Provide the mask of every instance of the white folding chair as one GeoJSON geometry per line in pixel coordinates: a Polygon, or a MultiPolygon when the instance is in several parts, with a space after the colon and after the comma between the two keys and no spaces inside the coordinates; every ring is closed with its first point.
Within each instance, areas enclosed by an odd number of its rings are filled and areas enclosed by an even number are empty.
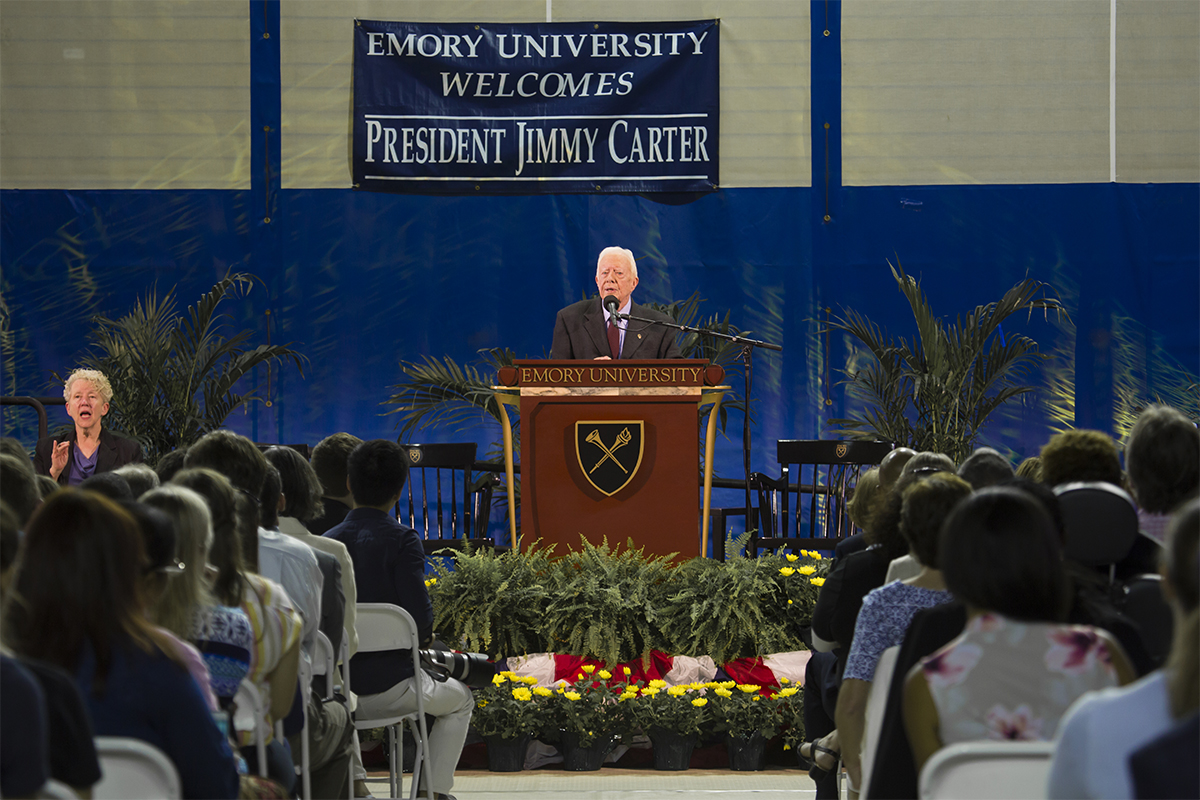
{"type": "MultiPolygon", "coordinates": [[[[416,799],[422,773],[426,774],[426,800],[433,800],[429,743],[425,719],[423,695],[418,685],[414,686],[417,710],[407,713],[373,719],[359,717],[354,723],[358,730],[386,727],[388,732],[389,762],[389,797],[401,798],[403,767],[403,748],[402,725],[406,721],[415,741],[416,752],[409,798],[416,799]]],[[[419,659],[419,633],[415,623],[407,611],[396,605],[377,603],[358,603],[356,627],[359,643],[358,653],[364,653],[407,649],[411,651],[415,682],[419,682],[421,671],[419,659]]]]}
{"type": "Polygon", "coordinates": [[[79,800],[79,795],[69,786],[57,780],[51,778],[38,790],[35,796],[39,800],[79,800]]]}
{"type": "MultiPolygon", "coordinates": [[[[313,677],[317,675],[332,676],[335,670],[335,654],[331,642],[323,632],[318,631],[311,667],[302,658],[300,666],[301,685],[311,687],[313,677]]],[[[301,734],[301,764],[300,771],[303,800],[311,800],[311,767],[308,729],[307,698],[304,698],[303,718],[304,722],[301,734]]],[[[333,697],[334,686],[332,678],[327,680],[325,699],[333,697]]],[[[354,797],[351,790],[350,798],[354,797]]]]}
{"type": "Polygon", "coordinates": [[[180,779],[174,764],[163,752],[144,741],[132,738],[99,736],[95,738],[95,745],[102,772],[102,779],[93,787],[92,796],[95,800],[174,800],[182,797],[180,779]]]}
{"type": "Polygon", "coordinates": [[[239,710],[249,708],[254,720],[254,727],[252,732],[256,749],[259,776],[267,777],[266,743],[267,726],[264,700],[254,684],[247,678],[242,680],[234,700],[239,710]]]}
{"type": "Polygon", "coordinates": [[[880,655],[871,684],[865,712],[866,717],[861,752],[861,776],[860,797],[866,798],[866,789],[869,785],[874,761],[886,708],[891,683],[900,646],[893,646],[885,649],[880,655]]]}
{"type": "Polygon", "coordinates": [[[937,751],[926,763],[919,778],[919,797],[923,800],[1001,800],[1005,798],[1021,798],[1035,800],[1046,797],[1050,763],[1054,750],[1053,742],[978,741],[954,744],[937,751]]]}

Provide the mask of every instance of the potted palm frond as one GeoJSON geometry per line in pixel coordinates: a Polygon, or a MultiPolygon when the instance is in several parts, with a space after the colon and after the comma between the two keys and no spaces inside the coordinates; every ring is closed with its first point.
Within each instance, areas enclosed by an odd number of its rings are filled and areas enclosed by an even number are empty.
{"type": "Polygon", "coordinates": [[[990,414],[1008,401],[1032,389],[1020,383],[1029,368],[1044,357],[1033,339],[1021,334],[1002,331],[1001,324],[1016,312],[1036,310],[1066,312],[1047,284],[1028,278],[1018,281],[999,301],[980,306],[948,326],[933,312],[918,280],[906,274],[898,262],[890,271],[913,311],[918,335],[911,340],[888,336],[876,323],[850,308],[828,321],[829,328],[848,333],[864,345],[872,359],[865,367],[846,374],[850,395],[868,403],[861,415],[827,421],[837,434],[856,439],[889,441],[919,450],[942,452],[959,462],[972,452],[990,414]]]}
{"type": "Polygon", "coordinates": [[[176,313],[176,296],[174,288],[160,299],[153,288],[128,314],[115,319],[99,316],[93,317],[92,352],[82,359],[83,366],[104,372],[112,385],[116,400],[108,417],[110,425],[140,442],[146,461],[153,466],[164,453],[192,444],[206,433],[219,428],[233,411],[255,398],[252,392],[238,391],[237,383],[255,367],[291,359],[303,376],[302,356],[287,345],[250,345],[251,330],[244,330],[225,336],[230,317],[218,311],[222,303],[229,297],[242,297],[251,290],[257,278],[245,273],[228,273],[181,316],[176,313]]]}

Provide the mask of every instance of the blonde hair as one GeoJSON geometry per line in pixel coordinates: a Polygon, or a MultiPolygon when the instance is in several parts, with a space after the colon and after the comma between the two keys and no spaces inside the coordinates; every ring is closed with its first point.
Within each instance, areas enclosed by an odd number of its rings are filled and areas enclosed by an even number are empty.
{"type": "Polygon", "coordinates": [[[104,403],[111,403],[113,392],[110,382],[104,374],[97,370],[78,368],[71,373],[64,384],[63,396],[65,400],[70,400],[71,387],[74,382],[81,380],[91,383],[97,389],[104,403]]]}
{"type": "Polygon", "coordinates": [[[611,246],[603,249],[600,253],[597,259],[597,266],[596,271],[598,276],[600,269],[600,261],[607,255],[615,254],[623,257],[627,260],[634,278],[638,279],[638,269],[634,255],[631,250],[616,246],[611,246]]]}
{"type": "Polygon", "coordinates": [[[205,580],[206,565],[213,538],[211,516],[207,503],[199,493],[180,485],[168,484],[148,492],[139,499],[147,505],[165,512],[173,522],[177,537],[177,555],[184,563],[184,572],[170,579],[165,590],[148,614],[156,624],[183,638],[189,638],[197,609],[216,604],[205,580]]]}

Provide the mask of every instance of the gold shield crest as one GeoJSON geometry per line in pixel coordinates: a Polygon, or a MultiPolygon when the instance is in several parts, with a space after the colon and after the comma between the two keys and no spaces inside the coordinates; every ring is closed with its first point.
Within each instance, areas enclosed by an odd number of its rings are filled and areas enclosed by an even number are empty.
{"type": "Polygon", "coordinates": [[[837,458],[844,458],[848,450],[848,445],[844,442],[836,445],[835,450],[835,454],[837,458]]]}
{"type": "Polygon", "coordinates": [[[575,426],[575,439],[577,460],[585,478],[592,486],[606,496],[613,496],[627,486],[637,473],[641,465],[644,451],[644,422],[640,420],[576,421],[575,426]]]}
{"type": "Polygon", "coordinates": [[[419,448],[412,448],[407,451],[408,457],[411,464],[414,465],[418,464],[422,460],[423,454],[419,448]]]}

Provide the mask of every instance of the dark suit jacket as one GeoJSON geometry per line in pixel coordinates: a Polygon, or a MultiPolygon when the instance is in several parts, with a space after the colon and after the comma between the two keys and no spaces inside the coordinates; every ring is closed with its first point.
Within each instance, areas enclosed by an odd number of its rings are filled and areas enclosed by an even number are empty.
{"type": "Polygon", "coordinates": [[[838,675],[840,680],[853,639],[858,615],[864,598],[870,591],[883,585],[890,562],[882,547],[873,547],[849,555],[838,560],[830,571],[818,595],[811,622],[813,631],[824,640],[841,645],[834,651],[838,657],[838,675]]]}
{"type": "MultiPolygon", "coordinates": [[[[593,359],[603,356],[611,356],[607,338],[606,325],[600,297],[576,303],[559,311],[556,319],[550,359],[593,359]]],[[[630,320],[627,327],[620,357],[624,359],[638,358],[645,359],[680,358],[681,354],[676,341],[677,329],[630,320]]],[[[633,302],[630,309],[632,316],[671,322],[669,316],[633,302]]]]}
{"type": "MultiPolygon", "coordinates": [[[[117,435],[102,427],[95,474],[111,471],[130,463],[141,462],[143,458],[140,445],[137,441],[117,435]]],[[[55,437],[49,436],[38,440],[35,447],[34,468],[38,474],[49,475],[52,462],[52,453],[55,437]]],[[[72,428],[67,438],[72,443],[68,455],[68,465],[59,476],[57,480],[60,485],[66,486],[70,467],[70,461],[74,456],[76,430],[72,428]]]]}

